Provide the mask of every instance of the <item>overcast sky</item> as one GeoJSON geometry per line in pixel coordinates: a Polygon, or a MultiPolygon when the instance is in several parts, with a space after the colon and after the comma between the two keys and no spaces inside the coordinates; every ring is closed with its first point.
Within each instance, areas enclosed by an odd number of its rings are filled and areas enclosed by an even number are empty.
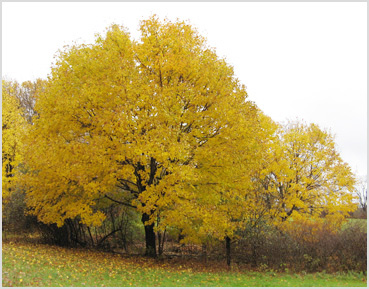
{"type": "Polygon", "coordinates": [[[112,3],[87,2],[79,3],[18,3],[4,2],[2,6],[2,73],[3,77],[21,82],[38,78],[47,78],[55,53],[65,45],[76,43],[93,43],[95,33],[103,33],[109,24],[116,23],[127,27],[133,37],[137,39],[139,35],[138,31],[139,21],[156,14],[161,18],[188,20],[208,41],[209,45],[215,48],[219,56],[224,58],[234,67],[236,76],[246,85],[249,96],[264,112],[278,122],[299,118],[309,122],[317,123],[323,128],[329,128],[336,136],[336,143],[343,159],[351,165],[353,172],[359,175],[367,175],[367,2],[329,2],[324,3],[310,2],[300,3],[283,2],[263,3],[239,2],[227,3],[223,2],[131,3],[118,2],[112,3]]]}

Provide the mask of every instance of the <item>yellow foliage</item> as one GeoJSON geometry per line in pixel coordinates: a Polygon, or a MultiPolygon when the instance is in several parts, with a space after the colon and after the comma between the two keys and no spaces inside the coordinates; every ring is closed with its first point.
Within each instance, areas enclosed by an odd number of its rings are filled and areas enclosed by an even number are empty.
{"type": "Polygon", "coordinates": [[[21,161],[21,156],[20,152],[21,146],[21,136],[24,135],[26,122],[22,116],[22,111],[20,107],[19,101],[16,97],[16,88],[15,83],[6,80],[2,80],[2,196],[3,204],[5,204],[10,196],[11,192],[15,190],[18,175],[16,174],[17,167],[21,161]]]}
{"type": "Polygon", "coordinates": [[[45,91],[39,95],[35,110],[40,114],[25,141],[25,161],[29,170],[23,181],[32,188],[27,192],[27,204],[42,222],[62,224],[66,218],[81,217],[82,222],[89,224],[96,223],[104,217],[99,211],[104,199],[135,207],[139,212],[150,215],[149,223],[155,220],[156,214],[160,212],[162,226],[173,225],[185,230],[188,218],[197,230],[190,233],[199,235],[214,234],[220,238],[232,233],[236,226],[230,221],[239,216],[243,206],[240,202],[251,190],[251,177],[259,163],[257,156],[262,133],[257,107],[246,100],[247,95],[245,89],[234,75],[233,68],[217,56],[214,50],[208,47],[205,40],[189,25],[184,22],[160,22],[155,16],[141,23],[141,39],[136,43],[124,29],[116,25],[111,26],[104,35],[98,35],[94,44],[68,47],[60,53],[54,66],[45,91]]]}
{"type": "Polygon", "coordinates": [[[312,219],[315,227],[320,222],[328,228],[338,227],[351,210],[355,209],[351,193],[355,180],[350,168],[341,158],[335,147],[334,138],[329,132],[322,130],[315,124],[307,125],[298,123],[289,123],[279,129],[276,139],[265,161],[265,167],[261,174],[262,185],[261,189],[264,193],[269,214],[277,225],[291,217],[294,221],[282,225],[294,230],[298,222],[308,222],[312,219]],[[317,224],[317,219],[321,219],[317,224]]]}

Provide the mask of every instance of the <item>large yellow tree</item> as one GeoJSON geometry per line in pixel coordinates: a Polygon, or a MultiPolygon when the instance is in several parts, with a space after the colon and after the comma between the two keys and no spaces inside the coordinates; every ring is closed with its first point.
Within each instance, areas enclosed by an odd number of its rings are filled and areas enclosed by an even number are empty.
{"type": "Polygon", "coordinates": [[[183,22],[160,21],[154,16],[140,24],[141,36],[138,42],[131,40],[129,33],[117,25],[110,26],[105,35],[98,36],[94,44],[69,47],[62,51],[53,68],[47,87],[37,100],[36,110],[39,115],[25,141],[25,161],[29,170],[24,180],[30,188],[27,194],[27,201],[32,213],[45,223],[57,223],[60,227],[67,218],[80,217],[85,224],[98,225],[105,217],[99,209],[109,201],[136,208],[142,215],[146,238],[146,255],[156,256],[154,224],[159,212],[165,217],[166,223],[185,228],[185,217],[195,213],[196,219],[200,217],[203,230],[215,232],[211,216],[218,216],[221,232],[219,237],[232,233],[232,227],[227,225],[227,218],[221,219],[209,205],[217,205],[232,192],[241,192],[240,186],[247,187],[251,170],[257,165],[254,150],[257,146],[258,114],[253,104],[246,101],[246,91],[234,75],[233,69],[208,46],[205,40],[189,25],[183,22]]]}

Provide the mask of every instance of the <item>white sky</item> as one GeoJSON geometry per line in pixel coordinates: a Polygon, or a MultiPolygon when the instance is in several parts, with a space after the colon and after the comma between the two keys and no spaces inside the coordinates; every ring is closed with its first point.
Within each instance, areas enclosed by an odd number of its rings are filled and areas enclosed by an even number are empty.
{"type": "Polygon", "coordinates": [[[101,2],[63,3],[38,2],[16,3],[4,2],[2,6],[2,75],[8,79],[14,79],[20,82],[39,78],[47,78],[55,53],[65,45],[73,44],[73,41],[93,43],[95,33],[103,33],[108,26],[113,23],[121,24],[128,28],[134,38],[138,38],[138,22],[156,13],[160,18],[187,20],[207,38],[210,45],[235,68],[235,74],[247,88],[249,96],[264,112],[278,122],[299,118],[309,122],[317,123],[323,128],[329,128],[336,136],[336,140],[343,159],[351,165],[353,172],[359,175],[367,175],[367,2],[272,2],[231,2],[209,2],[197,3],[193,2],[105,3],[101,2]]]}

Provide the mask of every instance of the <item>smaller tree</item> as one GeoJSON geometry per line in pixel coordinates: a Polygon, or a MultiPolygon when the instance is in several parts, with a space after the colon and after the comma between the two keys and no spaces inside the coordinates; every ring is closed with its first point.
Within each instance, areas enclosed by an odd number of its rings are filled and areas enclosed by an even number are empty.
{"type": "Polygon", "coordinates": [[[24,132],[25,126],[25,121],[22,115],[22,110],[19,101],[16,96],[16,91],[17,83],[9,81],[2,80],[2,190],[3,204],[7,202],[11,194],[15,189],[17,176],[15,172],[16,168],[20,162],[20,150],[21,136],[24,132]]]}
{"type": "Polygon", "coordinates": [[[22,114],[25,119],[28,123],[33,124],[33,117],[38,115],[35,109],[35,104],[39,94],[43,92],[46,88],[47,80],[39,79],[34,80],[36,81],[25,81],[20,85],[16,83],[14,87],[16,96],[19,102],[20,106],[22,110],[22,114]]]}
{"type": "Polygon", "coordinates": [[[349,166],[341,158],[336,148],[333,135],[314,124],[307,125],[299,122],[291,122],[281,127],[271,149],[268,157],[264,160],[265,168],[260,175],[261,184],[260,189],[264,191],[264,198],[265,205],[268,209],[268,213],[275,223],[284,227],[292,226],[290,230],[299,222],[314,222],[330,224],[330,228],[337,229],[344,220],[348,213],[354,210],[351,192],[355,183],[354,177],[349,166]],[[285,222],[288,218],[292,218],[294,222],[285,222]]]}
{"type": "Polygon", "coordinates": [[[36,223],[36,218],[24,213],[27,209],[25,202],[25,192],[29,184],[22,184],[24,169],[24,157],[22,147],[24,143],[24,137],[33,122],[33,117],[37,114],[34,107],[37,96],[45,87],[46,81],[39,79],[33,82],[27,81],[20,84],[16,81],[3,79],[2,82],[2,202],[3,206],[2,217],[3,228],[7,231],[17,232],[20,231],[26,231],[32,228],[36,223]]]}
{"type": "Polygon", "coordinates": [[[188,183],[192,190],[192,199],[181,197],[163,214],[162,227],[176,220],[175,224],[183,236],[182,243],[188,242],[201,244],[215,240],[225,241],[227,265],[231,265],[231,244],[240,237],[238,233],[250,224],[250,220],[256,220],[265,211],[261,199],[261,193],[255,189],[254,184],[255,175],[261,170],[261,162],[271,142],[276,126],[274,122],[260,111],[253,103],[249,102],[244,114],[238,117],[239,125],[232,139],[227,140],[227,147],[215,147],[211,150],[204,151],[201,160],[199,160],[197,169],[199,176],[196,180],[188,183]]]}

